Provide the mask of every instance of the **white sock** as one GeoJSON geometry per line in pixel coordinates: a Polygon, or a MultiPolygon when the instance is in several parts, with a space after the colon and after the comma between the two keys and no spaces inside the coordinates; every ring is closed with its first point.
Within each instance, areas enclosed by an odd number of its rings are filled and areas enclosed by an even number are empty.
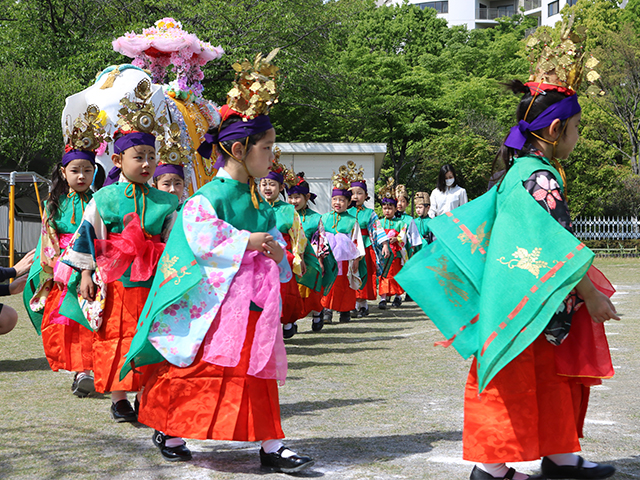
{"type": "Polygon", "coordinates": [[[321,316],[322,312],[317,312],[319,311],[312,310],[311,313],[313,318],[319,318],[321,316]]]}
{"type": "MultiPolygon", "coordinates": [[[[478,467],[488,473],[494,477],[502,479],[509,469],[504,462],[498,464],[478,464],[478,467]]],[[[516,472],[513,477],[514,480],[527,480],[529,477],[529,475],[518,472],[516,472]]]]}
{"type": "Polygon", "coordinates": [[[387,299],[387,295],[385,294],[381,294],[380,297],[381,297],[381,301],[386,301],[387,299]]]}
{"type": "Polygon", "coordinates": [[[180,445],[184,445],[187,443],[180,437],[176,437],[172,438],[168,438],[165,443],[166,447],[172,448],[182,446],[180,445]]]}
{"type": "Polygon", "coordinates": [[[284,330],[289,330],[293,328],[294,323],[287,323],[289,324],[284,324],[284,327],[283,325],[284,330]]]}
{"type": "Polygon", "coordinates": [[[367,301],[364,299],[357,299],[356,302],[356,309],[359,310],[362,308],[367,308],[367,301]]]}
{"type": "Polygon", "coordinates": [[[313,323],[320,323],[322,319],[322,317],[320,316],[313,316],[313,323]]]}
{"type": "MultiPolygon", "coordinates": [[[[573,453],[568,453],[564,454],[559,454],[549,455],[546,457],[554,463],[559,466],[577,466],[578,462],[579,456],[573,453]]],[[[584,460],[583,463],[583,468],[594,468],[598,464],[584,460]]]]}
{"type": "Polygon", "coordinates": [[[127,399],[127,395],[126,391],[114,391],[112,392],[111,393],[111,399],[114,404],[121,400],[123,400],[127,399]]]}
{"type": "Polygon", "coordinates": [[[278,451],[283,445],[282,441],[278,439],[274,440],[268,440],[262,441],[262,448],[265,452],[266,453],[274,453],[278,451]]]}

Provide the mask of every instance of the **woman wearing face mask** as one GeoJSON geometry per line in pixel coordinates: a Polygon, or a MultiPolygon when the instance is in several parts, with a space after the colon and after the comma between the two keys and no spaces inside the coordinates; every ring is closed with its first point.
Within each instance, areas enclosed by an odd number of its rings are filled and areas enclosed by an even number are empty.
{"type": "Polygon", "coordinates": [[[434,218],[452,210],[468,202],[466,190],[460,186],[458,180],[454,167],[448,163],[442,166],[438,177],[437,188],[432,191],[431,198],[431,206],[428,214],[430,218],[434,218]]]}

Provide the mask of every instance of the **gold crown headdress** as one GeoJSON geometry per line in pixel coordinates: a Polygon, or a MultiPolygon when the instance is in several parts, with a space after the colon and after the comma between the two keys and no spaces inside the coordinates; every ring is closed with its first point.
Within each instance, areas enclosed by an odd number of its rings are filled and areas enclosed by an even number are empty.
{"type": "Polygon", "coordinates": [[[159,163],[178,165],[184,166],[189,163],[193,156],[194,151],[190,144],[186,148],[181,140],[181,132],[179,127],[176,123],[172,123],[167,132],[160,136],[158,138],[160,145],[158,152],[159,163]]]}
{"type": "Polygon", "coordinates": [[[414,196],[414,206],[421,205],[429,204],[430,202],[430,197],[428,193],[426,192],[417,192],[414,196]]]}
{"type": "Polygon", "coordinates": [[[277,101],[278,93],[275,81],[280,68],[270,63],[280,49],[276,47],[268,56],[263,58],[261,53],[257,54],[252,65],[247,59],[240,63],[234,63],[232,67],[236,73],[234,81],[234,87],[227,93],[227,105],[232,109],[250,119],[262,114],[268,114],[270,109],[277,101]]]}
{"type": "Polygon", "coordinates": [[[64,134],[66,138],[66,144],[75,150],[96,151],[104,142],[108,143],[112,141],[105,129],[107,122],[107,113],[95,105],[89,105],[84,113],[80,115],[71,124],[71,118],[67,116],[67,127],[64,134]]]}
{"type": "Polygon", "coordinates": [[[364,182],[364,170],[363,166],[357,167],[354,161],[348,161],[347,166],[348,174],[350,182],[354,182],[358,181],[360,182],[364,182]]]}
{"type": "Polygon", "coordinates": [[[341,190],[348,190],[350,187],[350,179],[349,172],[347,166],[344,165],[340,166],[337,175],[335,171],[333,172],[332,179],[333,188],[341,190]]]}
{"type": "Polygon", "coordinates": [[[395,186],[395,182],[393,177],[389,177],[385,186],[381,187],[378,192],[379,197],[382,199],[389,199],[396,200],[397,196],[396,195],[397,188],[395,186]]]}
{"type": "Polygon", "coordinates": [[[152,134],[158,137],[163,136],[163,126],[167,121],[166,117],[156,118],[154,106],[151,98],[153,93],[151,87],[151,83],[148,79],[144,79],[138,83],[133,92],[133,100],[128,95],[119,100],[122,107],[118,112],[120,117],[117,124],[123,132],[137,131],[152,134]]]}
{"type": "Polygon", "coordinates": [[[408,199],[409,198],[407,193],[405,185],[401,184],[400,184],[396,186],[395,193],[396,198],[400,198],[402,196],[408,199]]]}
{"type": "Polygon", "coordinates": [[[570,94],[577,91],[581,83],[584,69],[587,71],[586,78],[591,85],[585,91],[589,95],[603,95],[604,93],[595,83],[601,76],[593,69],[600,63],[595,57],[586,54],[584,50],[584,44],[586,37],[586,27],[582,26],[572,29],[574,19],[572,16],[567,23],[562,24],[560,39],[557,43],[542,26],[527,40],[527,45],[530,49],[529,60],[531,65],[529,82],[541,84],[539,88],[545,90],[544,85],[549,85],[557,88],[562,93],[570,94]]]}
{"type": "Polygon", "coordinates": [[[297,178],[293,170],[288,168],[279,162],[281,154],[281,149],[275,145],[274,150],[274,160],[270,170],[282,176],[284,185],[289,188],[297,184],[297,178]]]}

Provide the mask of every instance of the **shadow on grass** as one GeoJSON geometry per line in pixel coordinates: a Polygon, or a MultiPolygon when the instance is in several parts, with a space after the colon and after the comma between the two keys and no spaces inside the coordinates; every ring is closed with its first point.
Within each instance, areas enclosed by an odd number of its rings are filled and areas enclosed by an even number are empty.
{"type": "MultiPolygon", "coordinates": [[[[340,344],[357,344],[371,342],[389,341],[398,339],[397,334],[390,334],[387,336],[376,336],[364,337],[353,335],[355,336],[348,336],[352,331],[342,331],[343,336],[334,335],[307,337],[304,338],[296,337],[285,342],[285,346],[297,346],[301,347],[308,346],[313,346],[325,344],[333,345],[340,344]]],[[[402,331],[406,329],[393,329],[402,331]]]]}
{"type": "Polygon", "coordinates": [[[282,419],[300,415],[307,415],[322,410],[326,410],[334,408],[350,407],[350,406],[373,403],[384,403],[387,399],[379,398],[366,398],[364,399],[332,399],[321,401],[304,401],[287,404],[283,402],[280,406],[282,419]]]}
{"type": "Polygon", "coordinates": [[[331,324],[318,333],[309,331],[299,333],[291,339],[287,339],[285,343],[290,343],[299,340],[309,340],[313,339],[322,340],[323,338],[341,334],[348,334],[352,335],[361,334],[387,334],[408,329],[408,327],[386,328],[383,327],[379,328],[365,326],[359,327],[357,326],[361,319],[355,320],[355,319],[348,323],[336,324],[331,324]]]}
{"type": "MultiPolygon", "coordinates": [[[[331,473],[341,469],[359,465],[391,461],[411,455],[429,453],[435,443],[440,441],[461,442],[462,431],[431,432],[412,434],[363,437],[339,437],[315,438],[300,440],[286,439],[285,444],[298,453],[311,456],[317,462],[309,470],[300,472],[297,476],[305,478],[320,477],[326,475],[322,472],[331,473]],[[318,467],[323,471],[318,471],[318,467]]],[[[205,445],[203,451],[194,453],[193,464],[205,469],[231,473],[260,474],[269,473],[261,471],[259,464],[258,447],[248,448],[243,444],[239,449],[232,449],[226,444],[205,445]]]]}
{"type": "Polygon", "coordinates": [[[0,372],[11,372],[34,371],[46,371],[51,369],[45,357],[38,358],[33,358],[17,360],[0,360],[0,372]]]}
{"type": "MultiPolygon", "coordinates": [[[[386,350],[390,350],[389,348],[383,347],[351,347],[345,348],[325,347],[305,347],[303,348],[298,348],[287,350],[287,355],[293,355],[316,356],[328,354],[351,354],[360,353],[365,351],[386,350]]],[[[385,340],[391,340],[390,338],[385,340]]]]}
{"type": "MultiPolygon", "coordinates": [[[[329,367],[333,368],[337,365],[334,363],[315,362],[307,361],[300,361],[298,362],[292,361],[288,363],[288,370],[302,370],[307,368],[322,367],[329,367]]],[[[356,364],[342,362],[338,365],[341,367],[348,367],[353,366],[356,364]]],[[[287,380],[291,377],[287,376],[287,380]]]]}

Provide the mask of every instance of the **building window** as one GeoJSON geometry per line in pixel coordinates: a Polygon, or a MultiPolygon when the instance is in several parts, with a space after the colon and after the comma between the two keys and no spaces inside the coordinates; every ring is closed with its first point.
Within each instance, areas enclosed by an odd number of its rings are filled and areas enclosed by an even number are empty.
{"type": "Polygon", "coordinates": [[[446,1],[439,1],[425,2],[417,4],[421,9],[430,8],[435,9],[438,14],[448,13],[448,0],[446,1]]]}
{"type": "Polygon", "coordinates": [[[514,16],[515,12],[515,8],[513,4],[509,5],[498,6],[497,9],[497,17],[510,17],[514,16]]]}
{"type": "Polygon", "coordinates": [[[567,0],[567,5],[572,6],[576,4],[577,2],[577,0],[567,0]]]}
{"type": "Polygon", "coordinates": [[[559,13],[559,0],[555,0],[555,1],[548,4],[548,16],[550,17],[559,13]]]}

